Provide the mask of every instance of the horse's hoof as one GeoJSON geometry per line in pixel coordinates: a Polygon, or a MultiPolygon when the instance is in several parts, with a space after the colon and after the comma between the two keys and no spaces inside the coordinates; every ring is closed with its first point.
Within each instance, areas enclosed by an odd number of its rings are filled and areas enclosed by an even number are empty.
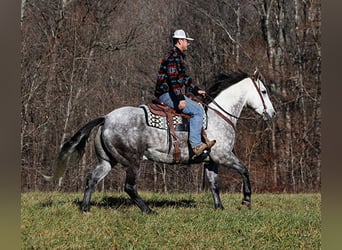
{"type": "Polygon", "coordinates": [[[221,209],[219,210],[224,210],[224,207],[220,204],[221,205],[216,205],[215,208],[216,210],[221,209]]]}
{"type": "Polygon", "coordinates": [[[244,209],[248,208],[246,209],[251,209],[251,202],[246,200],[243,200],[241,204],[242,205],[240,205],[236,208],[239,210],[244,209]]]}
{"type": "Polygon", "coordinates": [[[80,208],[81,212],[86,213],[90,212],[90,207],[88,206],[81,206],[80,208]]]}
{"type": "Polygon", "coordinates": [[[251,209],[251,202],[246,200],[243,200],[241,204],[243,206],[248,207],[246,208],[251,209]]]}

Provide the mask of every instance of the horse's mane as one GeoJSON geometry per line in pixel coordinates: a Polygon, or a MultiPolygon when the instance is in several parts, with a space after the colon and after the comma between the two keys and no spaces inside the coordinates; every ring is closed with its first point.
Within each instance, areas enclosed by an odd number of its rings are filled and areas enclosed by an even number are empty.
{"type": "MultiPolygon", "coordinates": [[[[206,80],[203,84],[207,90],[206,91],[207,95],[213,99],[218,96],[219,93],[223,90],[228,88],[238,82],[248,77],[248,74],[244,72],[240,71],[234,71],[236,72],[226,73],[222,73],[218,75],[215,76],[207,81],[206,80]]],[[[210,102],[210,100],[205,100],[206,103],[210,102]]]]}

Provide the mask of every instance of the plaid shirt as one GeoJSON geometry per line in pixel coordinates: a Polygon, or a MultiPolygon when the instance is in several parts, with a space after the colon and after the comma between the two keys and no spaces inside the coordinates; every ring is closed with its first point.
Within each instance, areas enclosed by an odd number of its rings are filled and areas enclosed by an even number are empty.
{"type": "Polygon", "coordinates": [[[185,64],[184,57],[185,59],[185,54],[175,46],[167,52],[161,62],[160,69],[159,69],[157,81],[155,91],[155,96],[158,98],[163,94],[167,92],[173,92],[178,99],[179,100],[185,100],[184,96],[182,92],[182,89],[185,84],[186,88],[186,92],[191,92],[197,95],[199,88],[195,85],[190,77],[186,75],[185,70],[185,64]]]}

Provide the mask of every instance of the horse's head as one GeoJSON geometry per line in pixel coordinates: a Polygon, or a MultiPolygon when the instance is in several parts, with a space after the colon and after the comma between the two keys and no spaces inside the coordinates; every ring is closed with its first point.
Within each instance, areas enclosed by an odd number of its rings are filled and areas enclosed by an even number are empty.
{"type": "Polygon", "coordinates": [[[275,116],[276,113],[273,106],[271,102],[266,88],[264,85],[265,80],[263,76],[257,71],[250,78],[253,84],[252,90],[249,93],[247,100],[247,105],[257,112],[258,114],[262,115],[264,120],[267,120],[275,116]]]}

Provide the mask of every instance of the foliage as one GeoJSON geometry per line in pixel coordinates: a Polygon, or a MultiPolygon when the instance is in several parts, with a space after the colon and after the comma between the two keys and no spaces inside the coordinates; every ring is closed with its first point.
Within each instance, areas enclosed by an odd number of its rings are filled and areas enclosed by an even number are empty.
{"type": "Polygon", "coordinates": [[[22,249],[29,249],[321,249],[321,216],[320,212],[321,200],[321,194],[269,194],[255,195],[251,211],[239,206],[241,199],[240,194],[223,193],[221,198],[226,209],[217,211],[213,209],[210,193],[195,194],[191,193],[174,194],[168,193],[160,194],[143,192],[142,195],[159,215],[144,215],[124,194],[94,193],[92,212],[84,214],[77,209],[82,195],[78,193],[36,193],[22,193],[21,224],[22,249]]]}

